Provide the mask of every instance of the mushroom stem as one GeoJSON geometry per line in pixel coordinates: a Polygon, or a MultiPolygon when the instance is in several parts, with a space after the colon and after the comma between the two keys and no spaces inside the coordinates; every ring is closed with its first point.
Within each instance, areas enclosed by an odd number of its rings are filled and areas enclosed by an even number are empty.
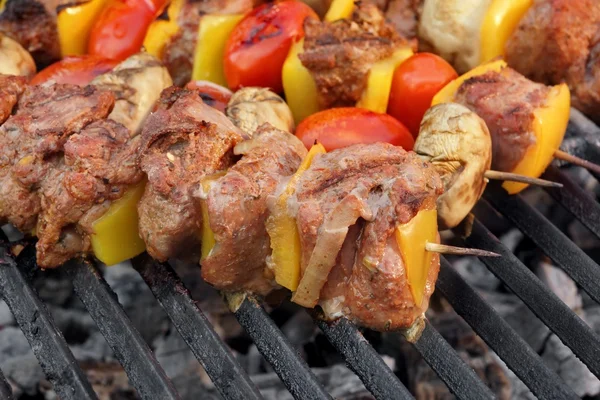
{"type": "Polygon", "coordinates": [[[595,164],[591,162],[578,157],[574,156],[563,151],[557,149],[554,153],[554,157],[561,160],[566,161],[572,164],[583,167],[600,175],[600,165],[595,164]]]}
{"type": "Polygon", "coordinates": [[[489,170],[484,172],[484,177],[490,179],[525,183],[539,186],[548,187],[562,187],[564,186],[560,183],[546,180],[527,176],[519,174],[505,172],[492,170],[489,170]]]}
{"type": "Polygon", "coordinates": [[[465,248],[435,243],[427,242],[425,246],[425,249],[430,252],[434,252],[442,254],[463,255],[469,255],[481,257],[500,257],[501,255],[493,252],[479,249],[471,248],[465,248]]]}

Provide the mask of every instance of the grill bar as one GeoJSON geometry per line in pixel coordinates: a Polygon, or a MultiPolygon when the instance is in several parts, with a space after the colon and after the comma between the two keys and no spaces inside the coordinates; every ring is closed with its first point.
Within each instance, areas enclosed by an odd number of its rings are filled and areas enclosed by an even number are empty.
{"type": "Polygon", "coordinates": [[[126,372],[130,381],[135,388],[141,398],[150,400],[155,399],[179,399],[179,395],[161,367],[150,349],[129,319],[118,301],[116,295],[110,288],[93,263],[85,260],[72,260],[63,266],[73,282],[75,292],[85,306],[113,351],[115,356],[126,372]]]}
{"type": "Polygon", "coordinates": [[[566,209],[571,213],[586,227],[600,239],[600,205],[583,189],[555,167],[551,165],[543,176],[546,179],[562,183],[564,188],[552,188],[548,187],[544,188],[548,193],[566,209]]]}
{"type": "Polygon", "coordinates": [[[499,253],[502,257],[484,257],[480,260],[487,266],[489,270],[507,285],[573,352],[577,356],[584,362],[593,374],[600,378],[600,337],[586,324],[523,264],[490,232],[476,219],[473,225],[472,235],[465,239],[468,245],[499,253]]]}
{"type": "Polygon", "coordinates": [[[406,388],[399,380],[379,355],[358,330],[356,326],[345,318],[342,318],[333,322],[327,322],[317,318],[317,323],[328,339],[340,353],[351,370],[356,373],[366,387],[377,399],[385,400],[399,399],[397,400],[414,399],[406,388]]]}
{"type": "Polygon", "coordinates": [[[595,300],[600,303],[600,267],[578,247],[571,241],[555,226],[540,213],[524,201],[520,195],[511,196],[497,186],[483,196],[501,213],[520,229],[528,237],[548,256],[557,264],[595,300]]]}
{"type": "Polygon", "coordinates": [[[466,364],[449,344],[431,325],[428,320],[424,320],[425,325],[420,336],[413,344],[423,358],[444,382],[455,396],[460,399],[471,399],[475,400],[488,399],[494,399],[495,397],[488,387],[480,380],[474,371],[466,364]]]}
{"type": "Polygon", "coordinates": [[[247,374],[235,359],[226,345],[217,334],[207,319],[190,296],[188,291],[170,266],[156,262],[145,253],[133,260],[134,268],[138,271],[170,318],[180,334],[192,351],[224,398],[229,399],[262,399],[260,393],[247,374]]]}
{"type": "Polygon", "coordinates": [[[12,400],[14,399],[11,388],[9,384],[4,376],[0,370],[0,398],[3,399],[8,400],[12,400]]]}
{"type": "MultiPolygon", "coordinates": [[[[64,338],[55,325],[52,317],[25,277],[29,271],[30,263],[19,262],[19,268],[8,252],[7,243],[3,242],[0,246],[0,293],[10,309],[33,351],[47,377],[53,385],[55,391],[61,399],[86,400],[98,399],[84,373],[78,365],[64,338]]],[[[21,253],[31,253],[35,258],[35,251],[31,245],[21,253]]]]}
{"type": "Polygon", "coordinates": [[[302,360],[287,339],[278,328],[262,307],[255,299],[246,297],[242,295],[230,295],[228,300],[238,321],[255,343],[259,351],[271,366],[296,400],[332,399],[319,382],[304,360],[302,360]]]}
{"type": "Polygon", "coordinates": [[[545,399],[553,398],[568,399],[575,399],[579,398],[558,376],[545,365],[537,353],[533,351],[521,337],[497,314],[495,310],[480,297],[454,269],[447,260],[442,257],[439,276],[436,286],[451,304],[454,309],[495,352],[507,365],[529,388],[538,398],[545,399]]]}

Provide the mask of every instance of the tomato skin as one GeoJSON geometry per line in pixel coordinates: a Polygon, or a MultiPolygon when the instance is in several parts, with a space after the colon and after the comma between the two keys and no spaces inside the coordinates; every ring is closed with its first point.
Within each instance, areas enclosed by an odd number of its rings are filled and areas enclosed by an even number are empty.
{"type": "Polygon", "coordinates": [[[308,117],[299,124],[296,130],[296,135],[308,149],[317,141],[323,145],[327,151],[361,143],[365,144],[379,142],[385,142],[402,147],[406,150],[412,150],[414,143],[414,139],[404,125],[389,115],[376,113],[365,109],[350,107],[345,108],[335,108],[322,111],[308,117]]]}
{"type": "Polygon", "coordinates": [[[186,85],[186,89],[195,90],[200,90],[202,100],[208,105],[222,112],[225,112],[225,110],[233,93],[226,88],[211,82],[199,80],[190,82],[186,85]]]}
{"type": "Polygon", "coordinates": [[[456,79],[458,75],[451,65],[439,56],[429,53],[417,53],[399,65],[394,73],[387,112],[405,125],[416,139],[419,132],[420,124],[425,112],[430,108],[433,97],[450,81],[456,79]]]}
{"type": "Polygon", "coordinates": [[[91,32],[88,44],[88,53],[108,58],[122,60],[140,51],[148,28],[155,18],[162,10],[168,1],[164,0],[113,0],[101,13],[91,32]]]}
{"type": "Polygon", "coordinates": [[[278,93],[283,91],[281,73],[284,62],[294,41],[304,36],[303,24],[306,17],[318,18],[317,14],[307,5],[298,1],[284,1],[274,3],[268,3],[254,9],[240,21],[231,34],[226,44],[224,56],[224,73],[229,86],[233,91],[245,86],[255,86],[266,87],[278,93]]]}
{"type": "Polygon", "coordinates": [[[30,83],[34,85],[40,84],[53,79],[56,83],[67,84],[74,84],[82,86],[89,84],[95,77],[111,70],[120,62],[117,60],[111,60],[91,55],[86,55],[82,56],[69,56],[47,67],[34,76],[30,83]]]}

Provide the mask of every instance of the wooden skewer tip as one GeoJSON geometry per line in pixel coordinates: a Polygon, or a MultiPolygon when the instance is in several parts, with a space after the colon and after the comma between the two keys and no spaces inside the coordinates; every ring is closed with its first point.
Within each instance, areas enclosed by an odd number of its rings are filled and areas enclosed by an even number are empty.
{"type": "Polygon", "coordinates": [[[529,177],[524,175],[493,170],[489,170],[484,173],[484,177],[489,179],[496,180],[510,181],[515,182],[519,182],[533,185],[545,187],[564,187],[561,183],[538,178],[529,177]]]}
{"type": "Polygon", "coordinates": [[[480,249],[471,248],[467,248],[452,246],[442,244],[427,242],[424,248],[428,251],[442,254],[461,255],[466,255],[482,257],[500,257],[501,255],[497,253],[480,249]]]}
{"type": "Polygon", "coordinates": [[[581,158],[572,155],[561,150],[556,150],[554,153],[554,157],[556,158],[587,169],[596,173],[600,175],[600,165],[591,162],[581,158]]]}

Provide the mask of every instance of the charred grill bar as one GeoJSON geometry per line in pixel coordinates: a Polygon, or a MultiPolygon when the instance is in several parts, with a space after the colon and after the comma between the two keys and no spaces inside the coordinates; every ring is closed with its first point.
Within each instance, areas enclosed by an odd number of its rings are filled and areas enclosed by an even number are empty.
{"type": "MultiPolygon", "coordinates": [[[[18,257],[13,257],[6,237],[0,237],[0,295],[6,301],[56,392],[62,399],[97,399],[96,395],[45,307],[31,286],[27,276],[35,269],[35,251],[29,243],[18,257]]],[[[134,265],[225,399],[262,398],[257,388],[217,335],[172,269],[143,256],[134,259],[134,265]]],[[[172,384],[121,308],[114,294],[92,263],[78,261],[64,267],[73,281],[76,292],[94,319],[142,398],[179,398],[172,384]]],[[[540,358],[476,292],[458,274],[447,261],[442,260],[437,289],[526,385],[540,398],[577,398],[572,390],[544,365],[540,358]]],[[[465,239],[466,244],[500,253],[503,257],[482,259],[485,265],[525,303],[588,367],[596,376],[600,376],[600,337],[570,309],[476,219],[471,236],[465,239]]],[[[510,197],[497,188],[491,187],[486,197],[493,207],[515,224],[570,275],[596,300],[600,299],[598,266],[553,225],[518,196],[510,197]]],[[[295,398],[331,398],[255,298],[229,298],[237,318],[295,398]]],[[[342,320],[332,323],[316,320],[319,326],[350,367],[378,399],[410,399],[411,395],[352,323],[342,320]]],[[[458,398],[491,398],[492,394],[434,328],[426,321],[418,335],[410,336],[416,348],[458,398]]],[[[556,168],[551,166],[544,177],[564,183],[563,189],[546,189],[556,200],[600,238],[600,206],[586,193],[556,168]]],[[[587,137],[579,153],[596,162],[600,161],[600,151],[582,131],[579,138],[587,137]]],[[[0,397],[11,399],[10,389],[0,372],[0,397]]],[[[480,206],[491,210],[491,206],[484,200],[480,206]]]]}

